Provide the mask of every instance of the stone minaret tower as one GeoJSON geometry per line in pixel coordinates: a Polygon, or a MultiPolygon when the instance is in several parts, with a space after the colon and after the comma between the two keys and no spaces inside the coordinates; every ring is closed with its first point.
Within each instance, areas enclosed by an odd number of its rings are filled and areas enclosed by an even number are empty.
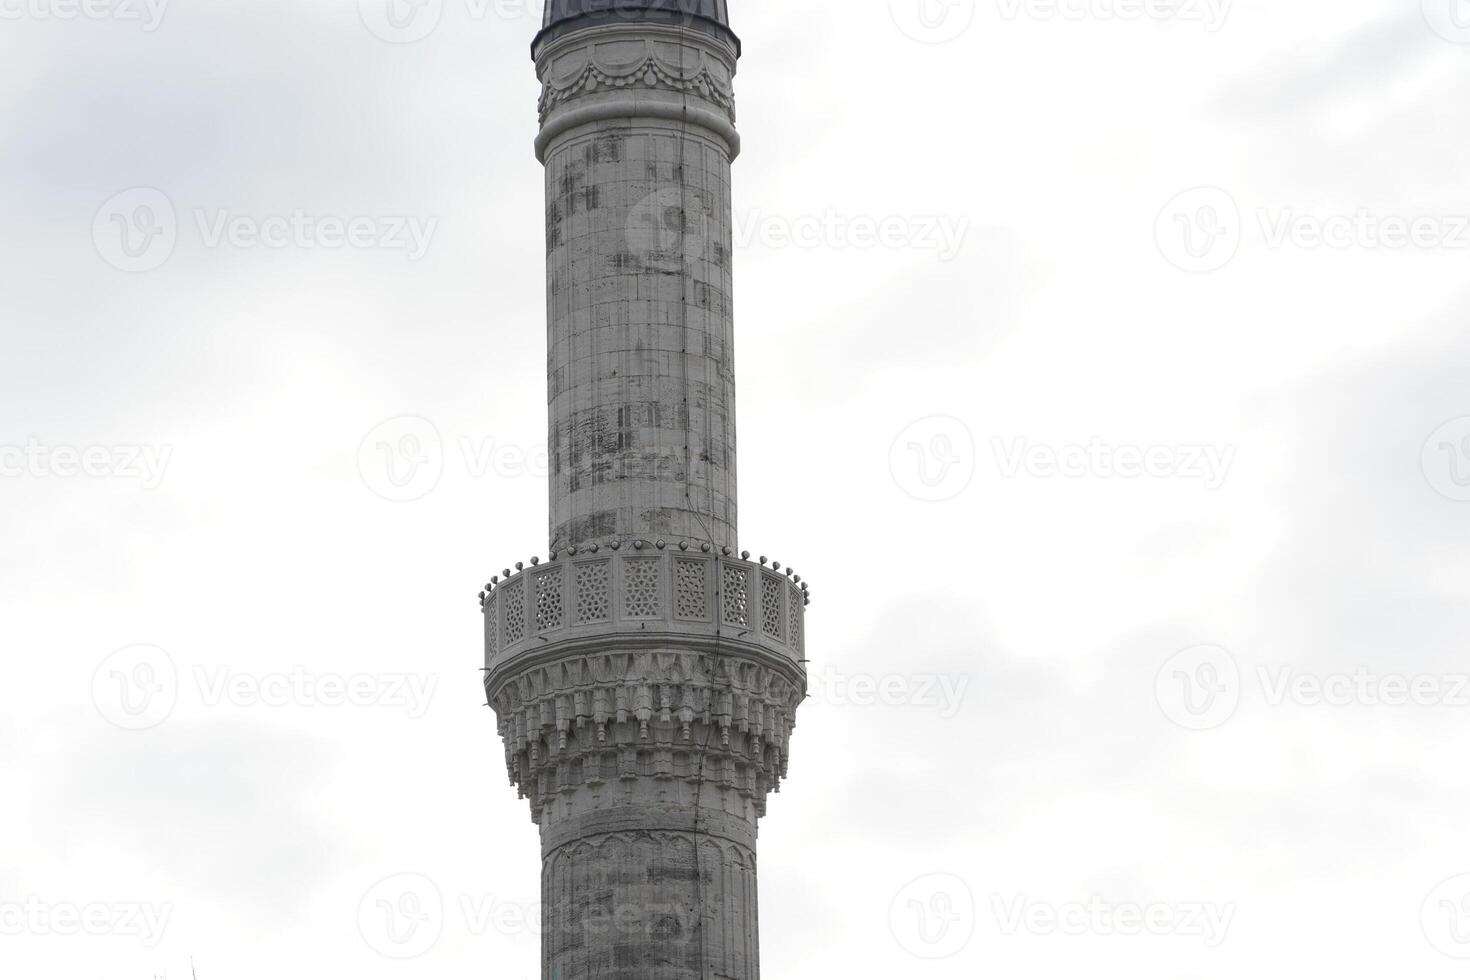
{"type": "Polygon", "coordinates": [[[807,588],[788,567],[738,551],[730,163],[738,153],[732,86],[741,44],[729,26],[725,0],[549,0],[543,29],[532,44],[543,89],[536,151],[546,173],[550,499],[549,559],[507,569],[481,594],[486,634],[486,694],[497,715],[511,781],[528,800],[542,840],[543,980],[754,980],[759,976],[756,870],[757,821],[785,772],[795,711],[805,696],[804,622],[807,588]]]}

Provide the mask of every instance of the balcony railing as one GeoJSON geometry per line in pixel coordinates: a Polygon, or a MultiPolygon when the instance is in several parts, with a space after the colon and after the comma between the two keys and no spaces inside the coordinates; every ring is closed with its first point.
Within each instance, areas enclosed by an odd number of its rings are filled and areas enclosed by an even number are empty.
{"type": "Polygon", "coordinates": [[[788,660],[802,661],[805,606],[809,603],[808,586],[788,568],[710,550],[637,542],[589,549],[520,567],[502,581],[498,577],[480,598],[485,619],[486,663],[492,669],[556,641],[633,634],[651,640],[659,634],[693,634],[699,638],[727,638],[752,643],[788,660]]]}

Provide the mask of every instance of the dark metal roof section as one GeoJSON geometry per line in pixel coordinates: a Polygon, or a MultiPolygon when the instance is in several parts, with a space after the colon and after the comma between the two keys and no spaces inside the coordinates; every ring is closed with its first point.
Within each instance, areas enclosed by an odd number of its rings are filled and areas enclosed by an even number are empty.
{"type": "Polygon", "coordinates": [[[711,34],[724,40],[740,52],[740,40],[729,27],[727,0],[546,0],[543,28],[533,41],[533,52],[543,43],[574,31],[624,22],[649,22],[676,25],[711,34]]]}

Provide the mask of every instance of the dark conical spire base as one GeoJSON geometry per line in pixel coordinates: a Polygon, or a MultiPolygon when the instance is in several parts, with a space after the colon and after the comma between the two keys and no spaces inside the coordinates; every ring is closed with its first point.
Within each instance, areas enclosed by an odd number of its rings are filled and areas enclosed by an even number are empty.
{"type": "Polygon", "coordinates": [[[533,43],[533,51],[544,42],[577,30],[628,22],[654,22],[686,27],[716,35],[732,44],[739,51],[739,40],[729,27],[727,0],[547,0],[542,30],[533,43]]]}

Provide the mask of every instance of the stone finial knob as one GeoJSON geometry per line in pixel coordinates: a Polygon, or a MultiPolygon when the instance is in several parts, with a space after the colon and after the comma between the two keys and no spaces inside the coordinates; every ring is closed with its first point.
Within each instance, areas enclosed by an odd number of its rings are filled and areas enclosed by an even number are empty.
{"type": "Polygon", "coordinates": [[[640,539],[633,541],[633,546],[635,550],[641,550],[644,546],[644,542],[640,539]]]}
{"type": "Polygon", "coordinates": [[[558,557],[558,552],[553,550],[549,554],[549,561],[556,561],[558,557]]]}
{"type": "Polygon", "coordinates": [[[678,545],[681,551],[687,551],[689,547],[689,541],[680,541],[678,545]]]}
{"type": "Polygon", "coordinates": [[[655,545],[658,549],[662,550],[666,548],[666,541],[662,539],[657,540],[655,545]]]}
{"type": "Polygon", "coordinates": [[[722,554],[727,557],[731,556],[733,550],[728,546],[724,546],[722,549],[722,554]]]}
{"type": "Polygon", "coordinates": [[[524,564],[521,562],[517,562],[515,565],[516,571],[519,572],[524,569],[524,564]]]}
{"type": "Polygon", "coordinates": [[[599,551],[600,547],[597,543],[593,543],[589,549],[591,553],[595,554],[599,551]]]}
{"type": "Polygon", "coordinates": [[[774,571],[780,571],[782,567],[780,561],[776,561],[771,564],[774,571]]]}
{"type": "Polygon", "coordinates": [[[620,550],[621,542],[617,540],[614,540],[609,543],[610,548],[615,551],[620,550]]]}
{"type": "Polygon", "coordinates": [[[712,550],[712,546],[709,542],[705,542],[701,544],[701,549],[704,553],[708,553],[712,550]]]}
{"type": "Polygon", "coordinates": [[[751,553],[747,550],[740,553],[742,559],[747,561],[751,558],[751,553]]]}
{"type": "Polygon", "coordinates": [[[540,561],[539,557],[531,557],[530,563],[533,567],[538,566],[540,561]]]}
{"type": "Polygon", "coordinates": [[[479,598],[482,604],[483,604],[487,597],[487,593],[483,591],[479,593],[479,598]]]}
{"type": "Polygon", "coordinates": [[[759,564],[763,566],[767,564],[768,560],[767,556],[761,555],[763,556],[759,556],[759,564]]]}
{"type": "Polygon", "coordinates": [[[499,576],[492,576],[491,583],[492,589],[494,585],[498,584],[500,580],[499,576]]]}
{"type": "Polygon", "coordinates": [[[512,575],[511,571],[507,567],[502,573],[503,577],[508,580],[512,575]]]}

